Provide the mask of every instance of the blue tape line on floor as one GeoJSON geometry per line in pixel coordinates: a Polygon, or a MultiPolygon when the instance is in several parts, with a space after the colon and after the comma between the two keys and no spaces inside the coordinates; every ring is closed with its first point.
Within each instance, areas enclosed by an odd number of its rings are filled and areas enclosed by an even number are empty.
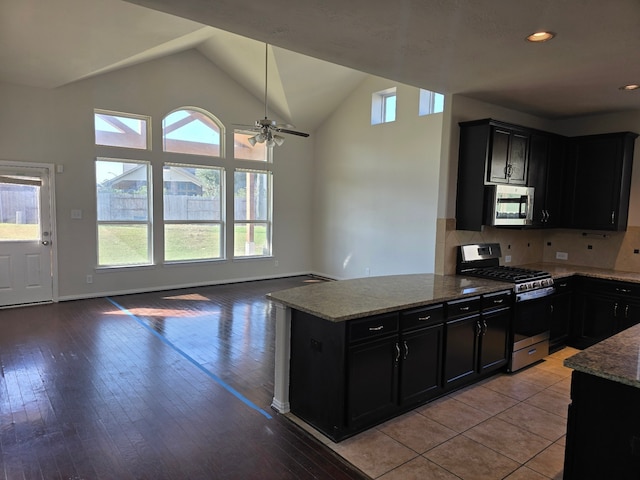
{"type": "Polygon", "coordinates": [[[244,403],[264,416],[268,419],[273,418],[270,414],[256,405],[220,378],[208,370],[185,352],[176,346],[165,337],[156,331],[142,320],[125,308],[110,298],[106,297],[107,300],[119,309],[134,319],[142,326],[157,337],[164,343],[178,353],[195,366],[216,382],[222,387],[244,403]]]}

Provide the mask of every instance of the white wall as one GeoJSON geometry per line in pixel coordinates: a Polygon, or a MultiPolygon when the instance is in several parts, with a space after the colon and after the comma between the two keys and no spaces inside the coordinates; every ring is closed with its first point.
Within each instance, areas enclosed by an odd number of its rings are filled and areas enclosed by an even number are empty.
{"type": "MultiPolygon", "coordinates": [[[[56,175],[57,246],[59,269],[59,295],[61,299],[133,291],[137,291],[311,272],[311,172],[314,138],[304,139],[288,135],[284,146],[276,148],[274,164],[274,258],[165,266],[161,265],[161,252],[155,252],[155,267],[102,270],[96,271],[96,231],[94,161],[97,154],[126,159],[129,152],[125,149],[98,148],[94,145],[93,108],[152,115],[152,152],[142,152],[142,158],[150,160],[155,175],[161,174],[163,161],[198,162],[194,156],[167,156],[161,152],[161,118],[170,111],[183,106],[197,106],[212,112],[227,126],[227,155],[223,163],[229,176],[227,182],[230,192],[234,164],[232,141],[233,123],[249,124],[263,115],[263,104],[196,52],[192,50],[48,91],[0,83],[0,160],[51,163],[64,166],[64,173],[56,175]],[[71,220],[71,209],[82,209],[82,220],[71,220]],[[93,274],[94,284],[85,283],[86,274],[93,274]]],[[[162,198],[156,195],[153,207],[160,213],[162,198]]],[[[159,238],[162,231],[162,223],[156,222],[153,233],[159,238]]],[[[232,243],[228,236],[227,255],[231,259],[232,243]]]]}
{"type": "Polygon", "coordinates": [[[434,269],[441,136],[442,132],[442,114],[418,116],[419,89],[376,77],[368,77],[316,131],[314,171],[315,195],[313,233],[314,268],[318,273],[336,278],[349,278],[407,273],[432,273],[434,269]],[[370,119],[372,93],[397,86],[397,118],[395,122],[371,126],[370,119]]]}

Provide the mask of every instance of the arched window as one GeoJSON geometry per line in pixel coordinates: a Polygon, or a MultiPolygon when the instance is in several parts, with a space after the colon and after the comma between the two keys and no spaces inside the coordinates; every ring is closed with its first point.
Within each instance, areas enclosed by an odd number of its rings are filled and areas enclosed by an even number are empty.
{"type": "Polygon", "coordinates": [[[176,110],[170,113],[162,121],[163,135],[163,150],[167,152],[214,156],[218,157],[222,156],[222,143],[224,136],[224,127],[218,119],[207,111],[193,107],[176,110]]]}

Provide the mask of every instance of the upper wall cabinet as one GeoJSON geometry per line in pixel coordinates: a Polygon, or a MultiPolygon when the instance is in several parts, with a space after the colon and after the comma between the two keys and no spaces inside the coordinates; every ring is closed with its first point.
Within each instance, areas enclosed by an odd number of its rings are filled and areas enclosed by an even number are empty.
{"type": "Polygon", "coordinates": [[[629,132],[615,133],[571,138],[567,160],[568,174],[567,223],[566,227],[597,230],[626,230],[627,223],[634,145],[637,134],[629,132]]]}
{"type": "Polygon", "coordinates": [[[527,184],[529,137],[528,129],[489,119],[475,121],[460,123],[460,139],[458,173],[456,217],[457,228],[464,230],[480,230],[483,222],[484,184],[506,183],[522,185],[527,184]]]}
{"type": "Polygon", "coordinates": [[[536,131],[531,133],[530,140],[528,186],[534,187],[533,225],[542,228],[559,227],[565,224],[563,205],[563,192],[565,188],[565,152],[566,138],[561,136],[549,133],[536,131]]]}

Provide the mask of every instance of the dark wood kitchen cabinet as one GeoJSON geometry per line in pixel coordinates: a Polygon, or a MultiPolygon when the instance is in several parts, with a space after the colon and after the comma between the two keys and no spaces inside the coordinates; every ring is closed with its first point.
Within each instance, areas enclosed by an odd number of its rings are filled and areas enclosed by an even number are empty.
{"type": "Polygon", "coordinates": [[[575,137],[570,140],[567,160],[568,176],[568,183],[566,203],[567,226],[571,228],[580,228],[594,230],[626,230],[628,213],[634,146],[637,134],[630,132],[604,134],[575,137]]]}
{"type": "Polygon", "coordinates": [[[505,183],[523,185],[527,184],[529,129],[490,119],[460,123],[460,132],[456,214],[456,229],[480,231],[483,222],[484,194],[484,184],[505,183]]]}
{"type": "Polygon", "coordinates": [[[412,310],[397,312],[344,322],[331,322],[296,310],[292,312],[290,377],[290,402],[292,412],[334,440],[338,441],[427,401],[442,393],[442,354],[444,311],[441,303],[412,310]]]}
{"type": "Polygon", "coordinates": [[[533,131],[530,137],[528,186],[534,187],[533,226],[547,228],[563,226],[564,222],[563,199],[565,188],[565,151],[566,137],[544,132],[533,131]]]}
{"type": "Polygon", "coordinates": [[[551,309],[550,328],[549,349],[550,353],[554,352],[562,348],[566,345],[568,339],[573,313],[573,279],[569,278],[555,280],[554,286],[556,290],[551,297],[551,309]]]}
{"type": "Polygon", "coordinates": [[[447,320],[445,327],[444,381],[446,391],[469,383],[477,378],[506,366],[508,361],[508,344],[512,312],[511,305],[512,291],[505,291],[447,303],[447,320]]]}
{"type": "Polygon", "coordinates": [[[637,480],[640,472],[640,402],[640,388],[578,371],[572,373],[571,394],[572,402],[569,406],[568,412],[564,470],[564,480],[614,479],[619,480],[637,480]]]}
{"type": "Polygon", "coordinates": [[[579,278],[576,292],[575,301],[576,310],[572,323],[569,344],[577,348],[586,348],[640,322],[640,284],[587,278],[579,278]]]}

